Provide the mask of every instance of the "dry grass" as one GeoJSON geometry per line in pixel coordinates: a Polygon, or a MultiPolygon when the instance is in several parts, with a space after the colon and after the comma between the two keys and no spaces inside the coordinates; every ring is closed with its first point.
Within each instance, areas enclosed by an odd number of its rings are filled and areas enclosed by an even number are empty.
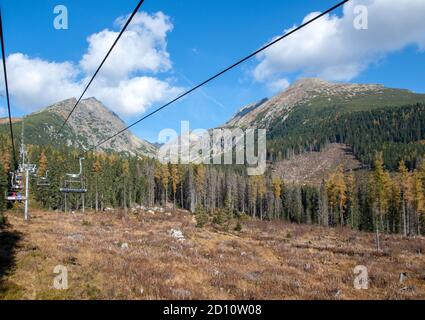
{"type": "Polygon", "coordinates": [[[356,171],[361,169],[361,164],[346,145],[333,143],[327,146],[320,152],[308,152],[294,156],[290,159],[283,160],[275,163],[274,166],[274,170],[282,176],[285,182],[300,184],[305,184],[305,183],[318,186],[322,183],[323,179],[328,179],[331,174],[342,164],[347,171],[352,170],[356,171]]]}
{"type": "Polygon", "coordinates": [[[0,244],[2,256],[9,252],[9,259],[13,255],[13,263],[0,276],[0,298],[5,299],[425,299],[425,238],[405,239],[395,236],[382,236],[384,252],[378,253],[374,250],[373,235],[341,229],[330,230],[316,227],[254,221],[244,223],[242,232],[224,232],[211,227],[197,230],[193,217],[185,212],[167,213],[150,213],[141,211],[124,220],[119,213],[68,214],[48,212],[34,212],[30,224],[24,223],[21,216],[11,213],[7,214],[9,225],[0,235],[16,235],[14,248],[6,247],[4,240],[0,244]],[[369,290],[356,290],[353,286],[354,275],[353,270],[356,265],[365,265],[369,268],[370,286],[369,290]],[[57,264],[67,266],[69,274],[69,289],[61,291],[53,288],[54,268],[57,264]],[[180,242],[169,233],[171,229],[181,230],[186,238],[180,242]],[[409,277],[401,284],[398,277],[403,272],[409,277]]]}

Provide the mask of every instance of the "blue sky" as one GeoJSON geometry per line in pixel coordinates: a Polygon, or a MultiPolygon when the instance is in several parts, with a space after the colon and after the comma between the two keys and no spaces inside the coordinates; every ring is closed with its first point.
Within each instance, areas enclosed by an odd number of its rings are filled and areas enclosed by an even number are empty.
{"type": "MultiPolygon", "coordinates": [[[[160,130],[167,128],[179,129],[181,120],[190,120],[191,129],[214,127],[223,123],[244,105],[276,93],[270,89],[270,83],[283,79],[285,83],[291,83],[300,77],[329,75],[329,71],[349,65],[348,72],[332,75],[329,80],[369,83],[381,83],[387,86],[405,88],[425,94],[424,71],[424,37],[415,33],[415,28],[424,26],[416,16],[408,17],[413,22],[405,29],[405,34],[393,37],[386,23],[393,25],[405,20],[404,12],[397,11],[391,16],[394,6],[382,9],[382,0],[353,0],[353,2],[370,6],[370,32],[366,31],[361,35],[350,30],[346,34],[354,37],[352,41],[334,38],[322,41],[316,48],[304,48],[311,51],[301,62],[288,48],[304,52],[298,43],[316,43],[314,32],[327,32],[333,26],[331,17],[328,24],[321,24],[313,27],[295,43],[296,38],[285,47],[285,41],[267,55],[252,60],[208,85],[200,92],[195,93],[135,127],[133,131],[136,135],[154,142],[160,130]],[[328,48],[336,43],[353,46],[350,50],[328,48]],[[378,8],[386,19],[374,18],[378,8]],[[384,39],[388,35],[388,40],[381,43],[373,38],[384,39]],[[338,63],[332,61],[333,52],[338,63]],[[287,57],[286,61],[278,60],[287,57]]],[[[103,102],[129,123],[161,104],[174,94],[199,82],[261,46],[287,29],[300,24],[306,15],[312,12],[322,11],[335,4],[335,0],[310,0],[288,1],[267,0],[259,2],[238,0],[185,0],[178,1],[146,0],[141,10],[149,15],[161,12],[167,17],[166,23],[170,30],[152,46],[154,50],[159,48],[168,55],[161,67],[134,67],[124,76],[129,80],[135,77],[148,77],[159,81],[166,86],[159,97],[151,99],[141,108],[122,113],[120,106],[108,104],[113,98],[103,102]]],[[[47,63],[68,63],[65,73],[73,68],[79,69],[72,81],[77,82],[90,75],[90,67],[85,68],[78,67],[84,54],[88,51],[88,37],[107,29],[111,32],[120,31],[115,19],[130,14],[138,0],[103,1],[63,0],[2,0],[1,4],[3,15],[7,55],[19,53],[25,55],[25,62],[31,63],[35,58],[47,63]],[[53,28],[53,8],[60,3],[68,8],[69,30],[57,30],[53,28]]],[[[43,102],[54,99],[46,93],[39,105],[28,88],[18,87],[19,69],[11,61],[11,87],[13,114],[19,116],[45,106],[43,102]],[[32,102],[31,107],[26,102],[29,98],[32,102]],[[28,99],[19,98],[20,93],[28,99]]],[[[418,7],[415,14],[423,16],[425,7],[416,0],[400,0],[418,7]]],[[[78,84],[67,84],[62,93],[78,91],[78,84]]],[[[335,19],[341,19],[340,28],[348,26],[342,20],[343,12],[339,10],[335,19]]],[[[108,82],[109,86],[118,86],[120,82],[119,76],[115,75],[113,81],[108,82]]],[[[140,59],[139,55],[133,55],[132,59],[140,59]]],[[[59,85],[55,94],[63,89],[59,85]]],[[[15,63],[24,61],[21,56],[15,63]]],[[[109,81],[108,75],[104,76],[105,81],[109,81]]],[[[5,102],[1,101],[0,105],[4,108],[5,102]]]]}

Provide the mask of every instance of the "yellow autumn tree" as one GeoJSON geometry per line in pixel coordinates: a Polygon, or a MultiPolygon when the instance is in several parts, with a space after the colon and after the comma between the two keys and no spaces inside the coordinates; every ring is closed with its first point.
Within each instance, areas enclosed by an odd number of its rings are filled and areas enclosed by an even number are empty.
{"type": "Polygon", "coordinates": [[[408,235],[410,227],[408,222],[409,208],[411,202],[413,198],[412,189],[412,185],[410,181],[411,179],[407,168],[404,161],[400,161],[398,171],[398,183],[400,187],[400,197],[402,213],[403,228],[403,232],[404,236],[408,235]]]}
{"type": "Polygon", "coordinates": [[[10,172],[11,168],[11,156],[7,148],[7,145],[5,145],[0,151],[0,162],[2,165],[5,174],[7,174],[10,172]]]}
{"type": "Polygon", "coordinates": [[[200,205],[204,206],[205,187],[205,168],[203,164],[201,164],[195,167],[195,180],[196,198],[195,202],[197,207],[198,206],[200,205]]]}
{"type": "Polygon", "coordinates": [[[373,177],[373,195],[375,211],[375,218],[376,240],[377,248],[379,252],[380,248],[380,230],[383,229],[383,219],[388,210],[389,204],[389,198],[391,191],[391,179],[389,173],[385,170],[383,157],[383,153],[377,153],[374,160],[374,168],[375,166],[373,177]]]}
{"type": "Polygon", "coordinates": [[[282,189],[283,183],[281,178],[276,176],[274,178],[273,176],[272,182],[273,192],[275,204],[274,205],[274,210],[275,218],[278,218],[278,214],[280,209],[281,199],[282,193],[282,189]]]}
{"type": "Polygon", "coordinates": [[[337,218],[333,216],[335,208],[339,212],[339,221],[341,225],[344,225],[344,212],[346,204],[347,198],[347,186],[345,182],[344,169],[343,165],[340,165],[337,169],[335,173],[332,174],[326,184],[328,195],[329,202],[331,209],[331,217],[336,220],[337,218]]]}
{"type": "Polygon", "coordinates": [[[98,205],[99,201],[98,192],[98,179],[99,173],[100,173],[102,168],[101,166],[100,157],[96,157],[96,159],[93,165],[92,170],[93,175],[94,173],[95,179],[95,209],[97,213],[99,208],[98,205]]]}
{"type": "Polygon", "coordinates": [[[38,164],[38,175],[40,176],[44,176],[46,173],[48,166],[48,161],[46,156],[44,150],[43,150],[40,155],[40,158],[38,164]]]}
{"type": "Polygon", "coordinates": [[[164,191],[164,195],[165,197],[163,201],[164,201],[164,204],[166,204],[168,200],[168,189],[170,177],[170,173],[169,169],[168,164],[162,164],[161,167],[161,184],[164,191]]]}
{"type": "Polygon", "coordinates": [[[180,173],[179,166],[176,164],[172,164],[171,167],[171,172],[172,188],[174,205],[174,211],[176,208],[176,194],[178,185],[180,182],[180,173]]]}
{"type": "Polygon", "coordinates": [[[421,236],[421,219],[425,211],[425,207],[424,190],[422,182],[422,176],[421,172],[416,170],[413,174],[412,179],[412,206],[416,222],[417,234],[421,236]]]}
{"type": "Polygon", "coordinates": [[[346,203],[347,209],[350,219],[350,225],[353,230],[357,225],[357,220],[358,220],[356,208],[356,184],[354,172],[351,169],[350,171],[346,177],[346,203]]]}
{"type": "Polygon", "coordinates": [[[260,219],[263,220],[263,210],[264,206],[263,204],[267,190],[267,186],[265,176],[263,175],[259,175],[261,176],[257,176],[257,191],[260,209],[260,219]]]}
{"type": "Polygon", "coordinates": [[[249,201],[253,218],[255,218],[256,214],[258,191],[258,177],[256,176],[249,176],[248,185],[249,201]]]}

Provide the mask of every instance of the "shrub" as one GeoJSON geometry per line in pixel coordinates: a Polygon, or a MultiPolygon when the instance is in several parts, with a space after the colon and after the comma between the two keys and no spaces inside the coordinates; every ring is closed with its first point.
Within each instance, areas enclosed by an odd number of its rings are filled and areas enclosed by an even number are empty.
{"type": "Polygon", "coordinates": [[[213,223],[220,226],[224,225],[227,220],[227,218],[225,214],[224,214],[222,210],[218,209],[217,209],[214,215],[213,219],[213,223]]]}
{"type": "Polygon", "coordinates": [[[0,212],[0,227],[4,226],[5,225],[7,221],[6,222],[6,217],[2,214],[0,212]]]}
{"type": "Polygon", "coordinates": [[[198,208],[196,211],[195,217],[196,221],[196,227],[198,228],[202,228],[208,223],[209,219],[208,215],[207,214],[203,208],[198,208]]]}

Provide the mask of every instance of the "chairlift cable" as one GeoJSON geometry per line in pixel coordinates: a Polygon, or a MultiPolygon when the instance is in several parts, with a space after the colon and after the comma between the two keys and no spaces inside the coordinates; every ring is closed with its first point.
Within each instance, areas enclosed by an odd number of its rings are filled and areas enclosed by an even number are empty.
{"type": "Polygon", "coordinates": [[[3,67],[3,71],[5,84],[6,96],[8,112],[9,124],[11,140],[13,152],[14,169],[15,168],[16,170],[18,162],[16,156],[13,128],[10,101],[9,90],[7,72],[6,63],[5,46],[2,17],[1,10],[0,8],[0,29],[1,47],[2,57],[3,67]]]}
{"type": "Polygon", "coordinates": [[[144,1],[145,0],[140,0],[138,4],[130,16],[120,32],[118,36],[114,42],[104,58],[89,82],[88,83],[74,106],[61,126],[57,134],[58,135],[60,134],[64,127],[67,123],[79,104],[85,94],[91,85],[97,75],[101,69],[114,48],[122,36],[142,5],[144,1]]]}
{"type": "Polygon", "coordinates": [[[277,43],[304,28],[312,23],[337,9],[351,0],[342,1],[311,19],[305,22],[296,28],[288,32],[272,41],[266,45],[257,50],[245,57],[239,60],[230,66],[221,71],[187,91],[160,107],[156,109],[130,125],[107,138],[103,140],[88,150],[83,153],[83,155],[96,149],[105,143],[111,140],[145,120],[149,118],[157,113],[203,86],[214,80],[222,75],[227,72],[231,70],[260,53],[277,43]]]}

